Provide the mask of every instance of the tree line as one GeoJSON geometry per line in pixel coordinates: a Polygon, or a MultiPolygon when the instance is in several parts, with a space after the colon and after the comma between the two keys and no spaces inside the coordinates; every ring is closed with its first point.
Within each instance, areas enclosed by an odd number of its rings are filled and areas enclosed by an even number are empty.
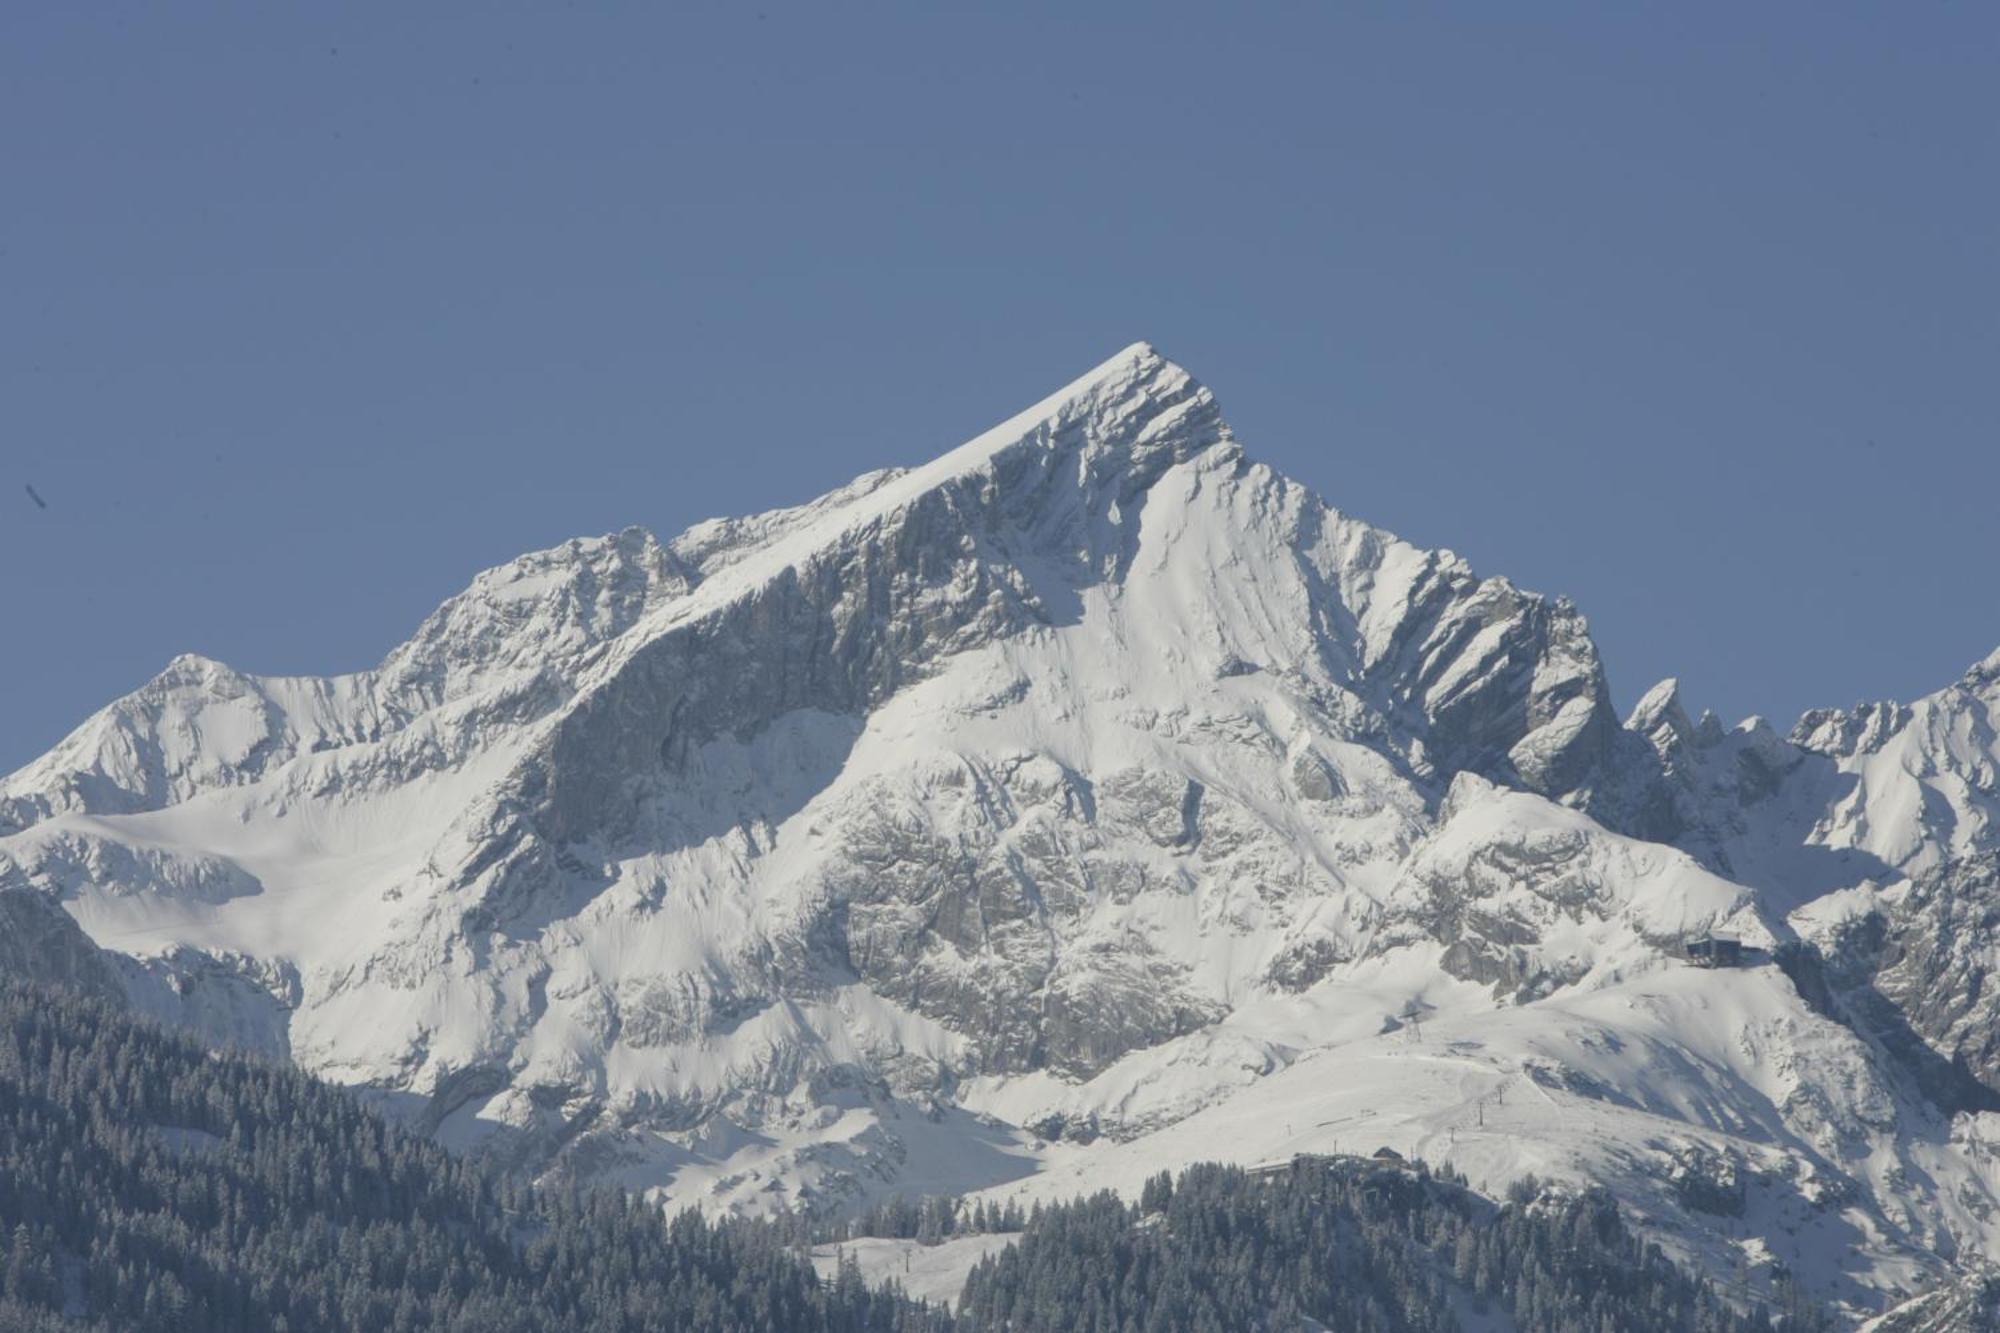
{"type": "MultiPolygon", "coordinates": [[[[691,1211],[673,1215],[618,1191],[536,1186],[389,1124],[344,1091],[247,1055],[220,1053],[97,999],[0,982],[0,1331],[117,1333],[642,1333],[682,1329],[718,1333],[1032,1333],[1249,1333],[1321,1325],[1347,1333],[1444,1333],[1481,1308],[1505,1313],[1530,1333],[1754,1333],[1774,1327],[1765,1313],[1730,1310],[1709,1286],[1634,1238],[1608,1194],[1531,1191],[1496,1206],[1450,1174],[1341,1159],[1304,1159],[1272,1179],[1210,1164],[1155,1178],[1130,1205],[1111,1194],[1032,1208],[958,1199],[888,1200],[844,1221],[707,1221],[691,1211]],[[973,1232],[1018,1232],[1017,1242],[972,1271],[955,1314],[909,1298],[893,1283],[870,1287],[851,1260],[822,1281],[803,1252],[805,1241],[883,1234],[927,1243],[973,1232]]],[[[1788,1330],[1820,1326],[1795,1313],[1788,1330]]]]}

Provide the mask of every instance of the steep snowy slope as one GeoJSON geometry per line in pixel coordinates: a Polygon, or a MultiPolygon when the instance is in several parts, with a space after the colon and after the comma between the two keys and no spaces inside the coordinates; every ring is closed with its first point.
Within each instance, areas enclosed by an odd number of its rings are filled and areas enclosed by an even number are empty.
{"type": "Polygon", "coordinates": [[[1856,1306],[1921,1282],[1962,1245],[1996,1253],[1982,1105],[1952,1091],[1951,1060],[1983,1072],[1989,1016],[1937,976],[1984,977],[1992,934],[1966,905],[1991,901],[1992,672],[1912,709],[1809,719],[1798,739],[1689,721],[1667,687],[1620,726],[1580,615],[1345,516],[1243,454],[1204,387],[1140,344],[1022,414],[920,468],[873,473],[807,506],[697,526],[664,546],[639,529],[534,555],[481,575],[373,671],[325,680],[257,678],[187,657],[0,785],[0,884],[54,895],[123,965],[136,1003],[372,1090],[447,1141],[724,1208],[837,1207],[886,1191],[1087,1186],[1189,1156],[1250,1160],[1383,1134],[1460,1163],[1493,1188],[1527,1168],[1611,1180],[1689,1252],[1766,1283],[1791,1231],[1853,1248],[1854,1263],[1809,1276],[1856,1306]],[[1731,932],[1754,950],[1743,972],[1698,973],[1679,956],[1687,937],[1731,932]]]}
{"type": "MultiPolygon", "coordinates": [[[[638,533],[533,557],[480,578],[374,673],[329,681],[264,681],[187,658],[5,785],[16,873],[60,892],[107,942],[145,948],[174,943],[292,964],[302,979],[291,1044],[316,1068],[423,1089],[475,1064],[526,1060],[540,1093],[616,1098],[635,1091],[600,1061],[603,1046],[671,1047],[755,1014],[785,1048],[824,1044],[777,996],[821,1000],[855,977],[963,1046],[952,1066],[1086,1072],[1125,1050],[1209,1022],[1274,968],[1294,986],[1353,952],[1442,775],[1467,766],[1547,791],[1577,786],[1612,728],[1595,657],[1575,615],[1345,519],[1239,454],[1206,391],[1142,346],[926,469],[875,475],[797,512],[698,528],[664,551],[638,533]],[[612,957],[582,937],[596,922],[614,922],[612,957]]],[[[711,1095],[741,1080],[693,1051],[629,1076],[656,1096],[711,1095]]]]}

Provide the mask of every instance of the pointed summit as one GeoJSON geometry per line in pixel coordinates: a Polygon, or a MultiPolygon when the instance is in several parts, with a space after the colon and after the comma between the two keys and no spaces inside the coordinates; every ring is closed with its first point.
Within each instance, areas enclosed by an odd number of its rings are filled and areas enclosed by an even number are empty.
{"type": "Polygon", "coordinates": [[[1691,742],[1694,734],[1694,725],[1686,713],[1680,698],[1678,678],[1668,677],[1657,684],[1644,695],[1634,707],[1625,724],[1626,729],[1644,735],[1664,757],[1691,742]]]}
{"type": "Polygon", "coordinates": [[[1164,460],[1180,461],[1212,445],[1234,442],[1211,392],[1182,367],[1166,359],[1147,341],[1129,345],[1062,388],[956,448],[898,478],[898,491],[920,492],[953,475],[1001,464],[1009,454],[1078,451],[1084,464],[1083,480],[1099,482],[1128,466],[1150,477],[1164,460]]]}

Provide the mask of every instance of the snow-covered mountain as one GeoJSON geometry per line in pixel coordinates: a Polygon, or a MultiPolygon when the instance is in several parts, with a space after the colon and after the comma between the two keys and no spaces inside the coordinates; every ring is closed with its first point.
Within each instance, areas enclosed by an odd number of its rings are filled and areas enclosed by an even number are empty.
{"type": "Polygon", "coordinates": [[[1922,1289],[1970,1254],[2000,1257],[2000,1058],[1988,974],[1999,964],[2000,654],[1927,700],[1806,716],[1792,734],[1689,717],[1668,682],[1619,722],[1582,615],[1349,517],[1243,454],[1206,389],[1143,344],[925,467],[872,473],[807,506],[698,525],[664,545],[639,528],[542,552],[481,575],[371,672],[325,679],[255,677],[187,656],[0,785],[0,885],[53,896],[107,950],[137,1004],[360,1086],[451,1143],[720,1209],[845,1208],[873,1195],[979,1189],[1046,1196],[1138,1181],[1175,1161],[1389,1146],[1452,1162],[1495,1191],[1523,1172],[1609,1183],[1671,1248],[1755,1291],[1786,1270],[1862,1312],[1922,1289]],[[1683,945],[1718,932],[1744,941],[1744,967],[1695,969],[1683,945]]]}

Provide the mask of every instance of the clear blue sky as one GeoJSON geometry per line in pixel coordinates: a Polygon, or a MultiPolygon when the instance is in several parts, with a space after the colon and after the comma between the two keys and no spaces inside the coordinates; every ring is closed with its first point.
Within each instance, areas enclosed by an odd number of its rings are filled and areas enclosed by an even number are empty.
{"type": "Polygon", "coordinates": [[[698,517],[799,501],[871,467],[924,460],[1143,337],[1211,384],[1250,450],[1354,513],[1586,608],[1623,705],[1665,673],[1729,717],[1935,689],[2000,642],[2000,76],[2000,11],[1984,4],[1071,6],[744,5],[9,5],[0,25],[0,770],[24,761],[184,649],[264,672],[330,672],[368,666],[479,568],[570,537],[642,522],[667,536],[698,517]]]}

